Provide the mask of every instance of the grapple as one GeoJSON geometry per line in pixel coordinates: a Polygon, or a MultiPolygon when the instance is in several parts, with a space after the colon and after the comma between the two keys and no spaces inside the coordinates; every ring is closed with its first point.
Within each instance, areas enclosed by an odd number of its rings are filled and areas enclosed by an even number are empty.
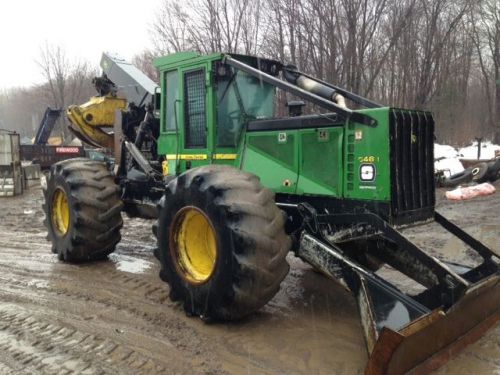
{"type": "Polygon", "coordinates": [[[101,148],[113,149],[114,145],[114,134],[109,130],[113,129],[115,118],[115,110],[125,110],[128,102],[124,99],[108,95],[100,97],[98,96],[93,97],[86,103],[80,106],[72,105],[68,107],[66,113],[70,121],[69,128],[77,138],[88,144],[101,148]]]}

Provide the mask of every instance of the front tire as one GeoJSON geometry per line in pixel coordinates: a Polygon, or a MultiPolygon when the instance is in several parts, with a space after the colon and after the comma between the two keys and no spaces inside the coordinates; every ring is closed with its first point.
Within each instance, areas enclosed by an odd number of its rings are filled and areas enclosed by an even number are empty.
{"type": "Polygon", "coordinates": [[[82,262],[106,258],[115,249],[116,245],[121,239],[120,230],[123,224],[121,213],[123,205],[119,195],[120,189],[115,183],[113,175],[109,172],[104,163],[82,158],[60,161],[52,166],[47,182],[47,188],[44,192],[45,200],[43,207],[45,218],[44,223],[48,231],[48,238],[52,243],[52,252],[57,253],[60,260],[71,262],[82,262]]]}
{"type": "Polygon", "coordinates": [[[208,319],[232,320],[241,318],[257,310],[267,303],[276,293],[289,268],[285,258],[292,244],[284,229],[285,218],[274,202],[274,193],[262,186],[256,176],[231,167],[211,165],[189,170],[168,184],[166,193],[160,203],[158,224],[156,230],[158,238],[158,256],[162,266],[160,277],[170,285],[170,298],[183,302],[186,313],[208,319]]]}

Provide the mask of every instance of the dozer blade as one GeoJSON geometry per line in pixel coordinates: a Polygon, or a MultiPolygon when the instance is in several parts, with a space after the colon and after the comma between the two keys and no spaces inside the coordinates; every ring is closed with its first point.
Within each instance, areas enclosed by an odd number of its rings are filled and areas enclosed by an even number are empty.
{"type": "Polygon", "coordinates": [[[393,330],[387,327],[383,327],[368,360],[365,374],[402,374],[411,370],[413,374],[426,374],[438,368],[467,346],[477,340],[490,328],[500,321],[500,276],[497,274],[492,276],[468,289],[463,297],[448,310],[437,309],[420,317],[398,330],[393,330]]]}
{"type": "Polygon", "coordinates": [[[415,247],[407,248],[404,254],[423,269],[426,263],[431,267],[437,267],[433,271],[445,281],[429,287],[418,296],[411,296],[398,289],[392,284],[350,258],[337,246],[313,235],[306,233],[301,236],[300,245],[297,255],[351,291],[356,298],[365,335],[369,358],[365,373],[370,375],[381,374],[403,374],[409,372],[423,375],[441,366],[466,346],[480,338],[482,334],[500,320],[500,273],[498,264],[489,259],[474,269],[463,266],[460,274],[453,271],[451,264],[446,264],[431,257],[427,258],[415,247]]]}

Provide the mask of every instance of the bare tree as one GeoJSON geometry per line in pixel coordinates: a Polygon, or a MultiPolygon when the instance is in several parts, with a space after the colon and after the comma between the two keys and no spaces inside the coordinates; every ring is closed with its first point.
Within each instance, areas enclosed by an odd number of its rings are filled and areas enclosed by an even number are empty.
{"type": "MultiPolygon", "coordinates": [[[[192,50],[204,53],[221,52],[256,54],[295,64],[302,70],[385,104],[394,106],[432,110],[435,114],[438,137],[450,142],[465,142],[472,137],[488,133],[488,127],[483,126],[484,120],[500,129],[500,13],[498,0],[237,0],[186,0],[182,5],[166,0],[153,27],[156,52],[162,53],[192,50]]],[[[286,98],[282,92],[278,92],[278,102],[283,103],[286,98]]]]}
{"type": "Polygon", "coordinates": [[[151,27],[152,35],[152,39],[156,52],[163,54],[182,51],[193,48],[193,47],[190,41],[190,33],[189,31],[191,20],[189,16],[184,10],[178,2],[170,1],[164,1],[151,27]]]}
{"type": "Polygon", "coordinates": [[[473,33],[473,39],[477,54],[478,62],[484,84],[484,92],[488,102],[489,123],[494,132],[495,142],[500,143],[500,4],[495,0],[484,0],[478,7],[476,12],[471,12],[471,22],[473,33]]]}
{"type": "Polygon", "coordinates": [[[147,49],[132,57],[132,62],[136,67],[147,75],[151,79],[157,83],[159,82],[158,70],[154,67],[153,62],[155,58],[159,56],[158,54],[150,50],[147,49]]]}
{"type": "MultiPolygon", "coordinates": [[[[51,107],[59,108],[64,110],[67,103],[74,103],[81,95],[84,82],[88,79],[89,67],[88,63],[83,61],[71,62],[67,56],[65,51],[59,46],[52,46],[47,43],[40,49],[40,58],[37,62],[47,83],[46,87],[51,100],[51,107]]],[[[63,141],[72,137],[66,126],[66,120],[65,116],[61,116],[60,120],[61,134],[63,141]]]]}
{"type": "Polygon", "coordinates": [[[158,15],[152,25],[153,43],[157,53],[166,53],[193,50],[205,53],[210,53],[216,51],[233,52],[256,52],[259,39],[259,30],[261,1],[241,0],[188,0],[182,4],[169,0],[165,0],[162,4],[158,15]]]}

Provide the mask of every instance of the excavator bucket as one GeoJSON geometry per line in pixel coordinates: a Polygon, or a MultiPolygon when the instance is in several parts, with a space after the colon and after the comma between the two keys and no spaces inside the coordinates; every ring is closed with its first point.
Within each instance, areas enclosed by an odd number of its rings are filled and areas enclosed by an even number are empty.
{"type": "MultiPolygon", "coordinates": [[[[401,374],[408,373],[425,374],[441,366],[466,346],[480,338],[484,332],[500,321],[500,271],[497,254],[435,212],[435,221],[464,242],[484,259],[482,263],[473,268],[443,261],[428,255],[381,218],[372,213],[357,214],[358,222],[368,223],[391,246],[377,249],[375,253],[380,260],[426,288],[415,295],[405,292],[361,262],[342,246],[331,242],[318,231],[309,230],[302,234],[297,255],[352,292],[357,300],[369,356],[365,374],[401,374]]],[[[318,226],[332,219],[337,223],[343,219],[353,221],[350,215],[339,216],[319,215],[314,219],[318,226]]]]}

